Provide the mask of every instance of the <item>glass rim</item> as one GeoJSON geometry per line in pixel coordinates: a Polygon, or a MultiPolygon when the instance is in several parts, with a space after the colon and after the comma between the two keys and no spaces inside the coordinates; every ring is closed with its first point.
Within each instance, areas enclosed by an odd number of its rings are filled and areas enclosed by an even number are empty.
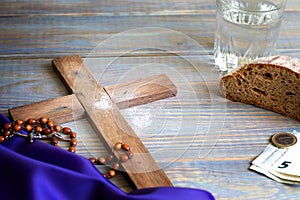
{"type": "Polygon", "coordinates": [[[232,8],[247,12],[254,13],[266,13],[276,11],[283,9],[285,9],[286,4],[287,0],[282,0],[280,4],[281,5],[275,5],[274,3],[275,7],[274,9],[266,10],[250,10],[242,8],[240,8],[234,5],[230,4],[229,3],[228,1],[224,0],[216,0],[217,3],[223,4],[227,6],[228,7],[230,7],[231,5],[232,8]]]}

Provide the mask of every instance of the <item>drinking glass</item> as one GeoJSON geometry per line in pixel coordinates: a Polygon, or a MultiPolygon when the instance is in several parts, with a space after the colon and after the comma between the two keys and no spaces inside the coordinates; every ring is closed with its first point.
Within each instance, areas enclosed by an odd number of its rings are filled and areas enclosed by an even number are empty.
{"type": "Polygon", "coordinates": [[[216,27],[214,43],[214,53],[215,65],[219,71],[229,71],[256,58],[269,56],[274,54],[277,39],[279,35],[281,23],[286,3],[286,0],[268,0],[264,1],[260,0],[216,0],[217,11],[216,14],[216,27]]]}

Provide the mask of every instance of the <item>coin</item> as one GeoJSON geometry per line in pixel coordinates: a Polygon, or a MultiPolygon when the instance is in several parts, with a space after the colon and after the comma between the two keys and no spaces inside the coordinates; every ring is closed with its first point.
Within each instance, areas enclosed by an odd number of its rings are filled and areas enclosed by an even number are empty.
{"type": "Polygon", "coordinates": [[[281,132],[274,134],[271,138],[271,140],[274,146],[281,148],[286,148],[292,146],[297,143],[297,137],[294,135],[288,132],[281,132]]]}

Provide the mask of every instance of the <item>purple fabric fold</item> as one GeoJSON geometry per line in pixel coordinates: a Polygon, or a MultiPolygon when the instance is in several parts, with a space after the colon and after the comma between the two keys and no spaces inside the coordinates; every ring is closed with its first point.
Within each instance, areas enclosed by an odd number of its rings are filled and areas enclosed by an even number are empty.
{"type": "MultiPolygon", "coordinates": [[[[30,200],[63,200],[67,199],[78,200],[91,200],[95,199],[112,200],[166,200],[170,199],[175,200],[189,199],[190,200],[214,200],[212,194],[207,191],[199,189],[182,188],[176,187],[160,187],[135,190],[129,193],[125,193],[108,180],[92,165],[88,159],[42,142],[36,141],[30,144],[26,138],[16,136],[0,144],[0,163],[1,167],[0,190],[0,199],[9,200],[19,199],[30,200]]],[[[5,116],[0,113],[0,128],[9,121],[5,116]]]]}

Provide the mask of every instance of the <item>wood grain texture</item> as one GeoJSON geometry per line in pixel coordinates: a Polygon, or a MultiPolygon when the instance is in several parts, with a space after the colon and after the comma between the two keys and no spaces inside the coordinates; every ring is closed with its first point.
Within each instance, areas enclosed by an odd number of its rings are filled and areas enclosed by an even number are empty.
{"type": "MultiPolygon", "coordinates": [[[[104,143],[107,147],[107,149],[111,149],[117,141],[122,141],[125,143],[130,144],[132,153],[134,151],[134,158],[127,162],[122,164],[123,167],[136,187],[140,189],[142,188],[162,186],[172,186],[171,182],[166,175],[160,168],[149,152],[123,117],[118,108],[112,101],[106,92],[83,63],[82,59],[77,55],[59,58],[55,58],[53,61],[53,66],[62,77],[64,81],[70,89],[76,96],[86,111],[87,116],[99,137],[102,138],[104,143]]],[[[117,152],[113,152],[118,157],[121,155],[117,152]]]]}
{"type": "MultiPolygon", "coordinates": [[[[91,15],[128,16],[160,15],[194,15],[203,13],[214,12],[215,7],[214,3],[208,0],[194,1],[196,0],[166,0],[162,1],[156,0],[152,0],[151,2],[143,1],[128,0],[123,2],[117,0],[105,1],[87,1],[79,0],[75,2],[69,1],[64,1],[63,3],[51,2],[43,3],[45,2],[32,2],[28,0],[20,2],[10,1],[4,1],[0,6],[2,16],[17,15],[87,15],[91,15]]],[[[299,11],[299,6],[297,0],[289,0],[287,7],[287,11],[299,11]]]]}
{"type": "Polygon", "coordinates": [[[123,83],[111,86],[108,86],[104,88],[109,95],[113,101],[120,109],[140,105],[158,100],[163,99],[174,96],[176,96],[177,91],[176,87],[166,75],[162,74],[163,75],[158,75],[125,83],[123,83]]]}
{"type": "Polygon", "coordinates": [[[201,3],[199,3],[193,0],[181,1],[183,0],[167,0],[163,2],[156,0],[149,2],[144,1],[138,2],[139,1],[130,0],[122,2],[116,0],[108,1],[89,1],[88,2],[80,0],[82,1],[70,2],[67,1],[63,3],[51,2],[46,4],[37,2],[33,3],[29,1],[16,2],[10,1],[2,3],[0,7],[1,9],[1,15],[7,16],[12,15],[17,15],[21,13],[29,15],[89,15],[112,16],[133,16],[156,15],[167,15],[176,14],[183,15],[192,14],[192,15],[201,10],[204,12],[208,12],[208,10],[213,10],[213,8],[210,1],[206,0],[201,3]],[[118,6],[111,6],[116,5],[118,6]]]}
{"type": "MultiPolygon", "coordinates": [[[[121,4],[117,3],[113,4],[104,1],[98,2],[87,2],[79,1],[75,4],[72,2],[66,2],[61,4],[49,3],[49,4],[26,1],[22,2],[7,2],[1,3],[0,31],[3,44],[0,54],[3,58],[25,58],[47,58],[51,59],[58,55],[70,55],[75,53],[79,54],[83,57],[87,56],[97,45],[113,35],[132,29],[144,27],[162,27],[181,32],[191,37],[201,44],[211,54],[213,50],[213,38],[215,26],[215,2],[205,0],[184,2],[179,0],[175,5],[173,1],[169,0],[165,2],[135,2],[132,4],[121,4]]],[[[295,55],[295,51],[299,52],[300,37],[298,33],[300,28],[298,17],[300,9],[296,0],[288,1],[287,10],[277,46],[280,53],[288,55],[295,55]]],[[[113,56],[126,47],[112,45],[111,48],[98,52],[99,56],[113,56]]],[[[143,49],[135,52],[135,55],[155,55],[163,53],[153,49],[143,49]]]]}
{"type": "Polygon", "coordinates": [[[8,110],[10,117],[14,120],[21,119],[26,120],[32,117],[36,119],[46,116],[54,121],[59,124],[65,123],[83,118],[85,114],[85,112],[80,103],[74,94],[56,98],[42,101],[14,108],[8,110]]]}

